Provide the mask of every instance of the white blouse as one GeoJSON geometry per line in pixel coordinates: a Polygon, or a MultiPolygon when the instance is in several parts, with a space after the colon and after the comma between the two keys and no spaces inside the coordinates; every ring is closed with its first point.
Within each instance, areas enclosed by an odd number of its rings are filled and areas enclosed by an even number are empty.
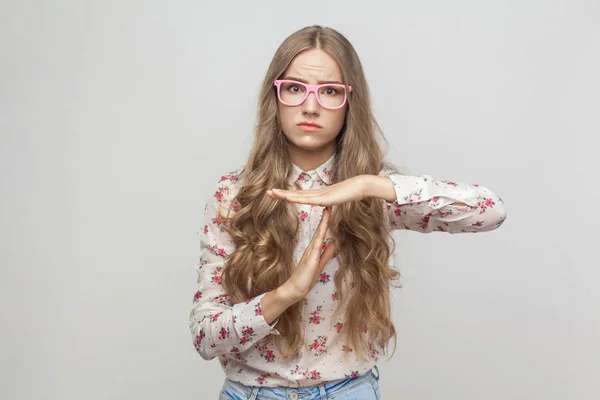
{"type": "MultiPolygon", "coordinates": [[[[226,210],[242,184],[239,169],[221,177],[205,207],[203,228],[198,234],[200,238],[200,253],[196,268],[198,285],[189,319],[189,324],[195,348],[202,358],[209,360],[217,357],[227,378],[245,385],[296,387],[316,385],[328,381],[361,375],[369,371],[386,352],[374,342],[368,342],[368,362],[349,355],[344,360],[343,355],[355,350],[344,345],[344,311],[333,317],[334,307],[339,299],[333,279],[339,266],[336,258],[329,259],[318,282],[304,299],[305,305],[302,323],[305,328],[305,345],[298,358],[284,360],[274,343],[265,347],[257,342],[265,337],[280,334],[275,327],[278,320],[269,325],[262,315],[261,300],[265,293],[238,304],[232,304],[221,283],[221,275],[226,257],[236,249],[230,236],[222,227],[217,212],[220,203],[224,203],[226,210]]],[[[390,229],[404,229],[427,233],[435,231],[452,233],[489,231],[497,228],[504,222],[506,215],[503,201],[489,189],[475,184],[434,180],[430,175],[411,176],[382,173],[391,179],[398,199],[394,202],[381,201],[386,211],[386,223],[390,229]],[[452,205],[456,201],[467,205],[452,205]]],[[[300,225],[298,243],[293,258],[297,266],[321,219],[323,206],[296,204],[300,225]]],[[[333,157],[314,170],[305,172],[296,165],[288,183],[302,190],[317,189],[330,185],[330,173],[333,157]]],[[[326,247],[330,240],[328,235],[322,247],[326,247]]]]}

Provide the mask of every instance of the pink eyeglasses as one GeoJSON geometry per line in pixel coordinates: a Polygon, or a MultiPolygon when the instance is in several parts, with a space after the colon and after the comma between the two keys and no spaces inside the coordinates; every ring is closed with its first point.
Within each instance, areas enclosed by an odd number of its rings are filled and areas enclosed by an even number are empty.
{"type": "Polygon", "coordinates": [[[278,100],[283,104],[290,106],[297,106],[303,104],[311,92],[313,92],[319,104],[324,108],[332,110],[341,108],[346,104],[347,98],[347,92],[351,92],[352,87],[341,84],[330,83],[326,84],[312,85],[292,80],[275,80],[273,85],[277,87],[278,100]]]}

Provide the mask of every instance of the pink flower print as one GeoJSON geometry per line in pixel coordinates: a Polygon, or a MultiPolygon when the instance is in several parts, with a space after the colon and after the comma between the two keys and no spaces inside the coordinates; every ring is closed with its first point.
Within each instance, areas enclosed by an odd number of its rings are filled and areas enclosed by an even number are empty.
{"type": "Polygon", "coordinates": [[[303,211],[302,211],[298,214],[299,218],[303,221],[306,221],[309,215],[307,212],[303,211]]]}
{"type": "Polygon", "coordinates": [[[488,198],[483,198],[482,200],[478,201],[478,206],[480,209],[480,210],[479,214],[483,214],[488,207],[493,207],[495,203],[494,203],[492,199],[488,198]]]}
{"type": "Polygon", "coordinates": [[[267,382],[267,378],[271,377],[272,375],[271,373],[267,373],[265,374],[261,374],[260,377],[259,377],[254,380],[261,385],[267,382]]]}
{"type": "Polygon", "coordinates": [[[237,175],[238,171],[234,171],[226,174],[222,176],[221,177],[219,182],[222,182],[228,180],[232,182],[236,182],[238,180],[238,176],[237,175]]]}
{"type": "Polygon", "coordinates": [[[236,315],[232,315],[231,319],[233,324],[234,323],[237,321],[237,317],[236,315]]]}
{"type": "Polygon", "coordinates": [[[431,200],[432,202],[437,203],[439,200],[439,196],[434,196],[431,200]]]}
{"type": "Polygon", "coordinates": [[[310,379],[320,379],[321,375],[319,374],[321,373],[315,370],[313,370],[309,372],[309,375],[310,379]]]}
{"type": "Polygon", "coordinates": [[[342,330],[343,326],[343,323],[341,322],[337,322],[334,327],[335,327],[335,328],[338,333],[342,330]]]}
{"type": "Polygon", "coordinates": [[[227,295],[220,295],[214,299],[214,303],[215,302],[219,304],[228,304],[229,300],[229,296],[227,295]]]}
{"type": "Polygon", "coordinates": [[[414,202],[417,201],[417,202],[421,199],[422,189],[418,189],[420,190],[415,191],[404,197],[404,200],[407,200],[409,204],[414,202]]]}
{"type": "Polygon", "coordinates": [[[217,255],[224,257],[228,255],[227,254],[224,249],[220,248],[219,247],[215,245],[216,246],[210,246],[210,250],[217,255]]]}
{"type": "Polygon", "coordinates": [[[472,184],[472,186],[479,187],[479,184],[472,184]]]}
{"type": "Polygon", "coordinates": [[[369,351],[370,353],[370,357],[376,361],[378,360],[379,351],[374,348],[373,344],[369,341],[368,344],[369,351]]]}
{"type": "Polygon", "coordinates": [[[424,216],[419,224],[419,225],[422,229],[426,229],[427,228],[430,217],[428,216],[424,216]]]}
{"type": "Polygon", "coordinates": [[[265,358],[267,361],[268,362],[273,362],[275,358],[275,357],[272,350],[271,351],[270,349],[265,352],[265,358]]]}
{"type": "Polygon", "coordinates": [[[216,267],[214,271],[212,273],[211,282],[219,284],[221,284],[221,273],[222,267],[216,267]]]}
{"type": "Polygon", "coordinates": [[[241,207],[239,203],[237,201],[232,203],[232,208],[234,212],[235,212],[239,211],[241,207]]]}
{"type": "Polygon", "coordinates": [[[231,335],[230,334],[229,328],[225,329],[226,328],[221,328],[221,331],[220,329],[219,334],[218,339],[223,340],[231,335]]]}
{"type": "Polygon", "coordinates": [[[193,301],[196,302],[201,298],[202,294],[200,291],[197,291],[194,296],[193,301]]]}
{"type": "Polygon", "coordinates": [[[338,292],[336,290],[332,295],[332,301],[336,301],[340,299],[340,296],[338,292]]]}
{"type": "Polygon", "coordinates": [[[260,316],[263,315],[261,304],[260,301],[259,303],[255,305],[255,314],[256,316],[260,316]]]}
{"type": "Polygon", "coordinates": [[[235,353],[239,352],[239,349],[235,346],[233,346],[230,350],[230,352],[235,353]]]}
{"type": "Polygon", "coordinates": [[[482,221],[478,221],[472,224],[472,226],[474,226],[478,227],[482,226],[484,222],[482,221]]]}
{"type": "Polygon", "coordinates": [[[218,226],[222,224],[220,223],[222,223],[218,217],[214,218],[212,218],[212,223],[218,225],[218,226]]]}
{"type": "Polygon", "coordinates": [[[348,378],[352,378],[357,377],[359,376],[358,371],[351,371],[351,373],[349,374],[345,374],[345,377],[348,378]]]}
{"type": "Polygon", "coordinates": [[[247,326],[243,326],[241,330],[243,335],[241,339],[240,340],[240,344],[245,344],[249,341],[251,337],[255,336],[255,334],[253,330],[253,328],[247,326]]]}
{"type": "Polygon", "coordinates": [[[324,318],[323,318],[318,315],[320,312],[322,308],[322,306],[317,306],[317,308],[311,314],[311,318],[309,319],[309,323],[318,324],[324,320],[324,318]]]}
{"type": "Polygon", "coordinates": [[[242,357],[240,353],[234,353],[234,358],[241,363],[246,364],[247,362],[247,360],[246,359],[242,357]]]}
{"type": "Polygon", "coordinates": [[[205,225],[203,230],[204,234],[207,234],[208,232],[208,225],[205,225]]]}
{"type": "Polygon", "coordinates": [[[275,358],[275,356],[272,350],[267,348],[266,346],[258,346],[256,347],[259,352],[260,356],[265,359],[267,363],[272,362],[274,362],[275,358]]]}
{"type": "Polygon", "coordinates": [[[209,319],[211,322],[215,322],[219,317],[222,313],[223,312],[219,312],[215,314],[209,314],[209,319]]]}
{"type": "Polygon", "coordinates": [[[323,284],[330,282],[330,275],[329,275],[325,273],[321,273],[319,281],[320,282],[323,284]]]}
{"type": "Polygon", "coordinates": [[[308,347],[309,351],[313,351],[313,354],[316,356],[320,355],[326,352],[327,336],[325,336],[319,335],[308,347]]]}
{"type": "Polygon", "coordinates": [[[295,368],[296,369],[290,370],[290,374],[292,375],[296,375],[299,374],[299,369],[300,369],[299,365],[296,365],[295,368]]]}
{"type": "Polygon", "coordinates": [[[305,173],[302,173],[299,177],[298,179],[301,181],[305,181],[309,180],[309,175],[305,173]]]}
{"type": "Polygon", "coordinates": [[[221,191],[217,191],[214,196],[220,203],[223,198],[223,193],[221,191]]]}
{"type": "Polygon", "coordinates": [[[194,344],[197,351],[200,351],[200,345],[205,336],[205,334],[204,329],[201,329],[195,340],[194,344]]]}
{"type": "Polygon", "coordinates": [[[455,182],[449,181],[441,181],[447,184],[455,187],[458,186],[455,182]]]}

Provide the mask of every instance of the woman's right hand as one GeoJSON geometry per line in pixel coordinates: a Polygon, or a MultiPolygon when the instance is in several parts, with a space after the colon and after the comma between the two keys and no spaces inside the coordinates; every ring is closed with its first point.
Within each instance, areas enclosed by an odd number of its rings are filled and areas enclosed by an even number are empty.
{"type": "Polygon", "coordinates": [[[281,293],[293,301],[299,301],[305,297],[319,280],[322,272],[327,262],[334,257],[336,250],[336,246],[335,241],[331,242],[324,251],[322,248],[326,235],[328,223],[332,212],[331,206],[324,208],[321,220],[308,246],[305,250],[299,263],[288,280],[279,288],[281,293]]]}

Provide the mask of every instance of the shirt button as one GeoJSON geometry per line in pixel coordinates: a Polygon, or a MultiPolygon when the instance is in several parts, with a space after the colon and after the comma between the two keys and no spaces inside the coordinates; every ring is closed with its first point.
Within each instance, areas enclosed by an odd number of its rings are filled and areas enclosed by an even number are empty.
{"type": "Polygon", "coordinates": [[[289,395],[289,399],[292,400],[298,400],[298,394],[295,392],[291,392],[289,395]]]}

